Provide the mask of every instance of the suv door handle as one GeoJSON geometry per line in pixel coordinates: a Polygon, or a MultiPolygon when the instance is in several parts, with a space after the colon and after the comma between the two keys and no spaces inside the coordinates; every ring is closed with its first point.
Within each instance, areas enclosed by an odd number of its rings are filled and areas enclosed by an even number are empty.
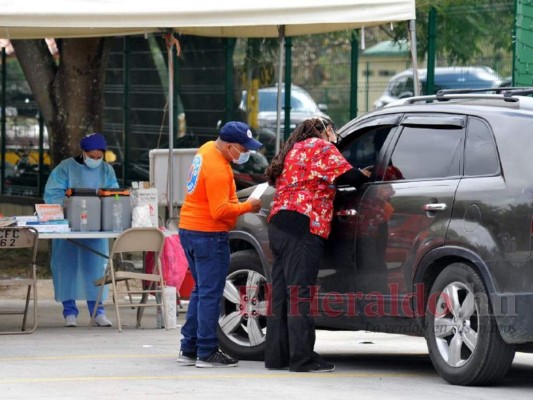
{"type": "Polygon", "coordinates": [[[340,210],[335,213],[336,216],[345,216],[343,217],[349,216],[353,216],[357,215],[357,210],[353,209],[347,209],[345,210],[340,210]]]}
{"type": "Polygon", "coordinates": [[[424,211],[443,211],[447,209],[447,205],[444,203],[430,203],[424,205],[423,208],[424,211]]]}

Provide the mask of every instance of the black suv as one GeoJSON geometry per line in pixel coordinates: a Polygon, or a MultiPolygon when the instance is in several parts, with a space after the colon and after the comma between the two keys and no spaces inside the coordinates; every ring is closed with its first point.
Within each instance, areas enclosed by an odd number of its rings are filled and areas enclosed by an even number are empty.
{"type": "MultiPolygon", "coordinates": [[[[533,142],[533,98],[527,97],[532,91],[505,88],[500,94],[482,94],[445,91],[436,95],[405,99],[402,104],[371,112],[346,124],[340,131],[339,149],[354,167],[374,166],[373,179],[361,188],[338,187],[331,233],[319,273],[319,291],[314,301],[317,328],[340,330],[363,330],[425,336],[433,365],[441,376],[451,384],[472,385],[494,384],[502,379],[510,367],[516,351],[527,351],[533,349],[533,158],[530,147],[533,142]]],[[[266,219],[274,190],[270,188],[263,197],[262,213],[243,215],[230,235],[232,254],[219,323],[219,339],[224,350],[242,359],[261,359],[264,352],[269,279],[272,261],[268,240],[266,219]]],[[[252,190],[238,192],[244,200],[252,190]]]]}

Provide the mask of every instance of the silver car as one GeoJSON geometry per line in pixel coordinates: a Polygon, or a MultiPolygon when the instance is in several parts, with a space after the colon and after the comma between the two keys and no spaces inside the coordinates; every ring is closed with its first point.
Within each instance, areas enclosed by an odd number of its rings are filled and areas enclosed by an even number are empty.
{"type": "MultiPolygon", "coordinates": [[[[275,144],[276,131],[277,109],[277,85],[272,87],[262,88],[258,90],[259,99],[257,116],[259,125],[257,131],[259,140],[264,143],[267,150],[267,155],[273,156],[275,144]]],[[[296,85],[292,85],[291,90],[290,132],[300,123],[309,118],[318,117],[331,118],[324,112],[328,107],[323,104],[317,104],[306,90],[296,85]]],[[[247,92],[243,90],[241,101],[239,108],[244,112],[248,112],[247,107],[247,92]]],[[[282,89],[282,109],[280,114],[282,129],[284,122],[284,99],[285,93],[282,89]]]]}

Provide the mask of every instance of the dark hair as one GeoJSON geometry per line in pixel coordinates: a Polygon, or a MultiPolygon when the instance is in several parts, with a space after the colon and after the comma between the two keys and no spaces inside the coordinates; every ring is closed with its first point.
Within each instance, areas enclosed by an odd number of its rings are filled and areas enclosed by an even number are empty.
{"type": "Polygon", "coordinates": [[[327,118],[318,117],[320,118],[315,118],[307,119],[298,126],[295,129],[285,143],[284,143],[279,152],[272,160],[269,166],[265,171],[265,175],[270,185],[274,186],[277,179],[281,174],[283,170],[284,162],[286,156],[293,147],[295,143],[303,141],[309,138],[315,137],[320,138],[323,131],[325,131],[328,126],[332,126],[335,131],[335,126],[332,121],[327,118]]]}

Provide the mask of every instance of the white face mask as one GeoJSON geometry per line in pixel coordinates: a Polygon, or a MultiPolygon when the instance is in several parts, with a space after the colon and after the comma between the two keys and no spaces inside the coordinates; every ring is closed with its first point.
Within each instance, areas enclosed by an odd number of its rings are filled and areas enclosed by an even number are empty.
{"type": "Polygon", "coordinates": [[[249,151],[242,153],[237,149],[233,146],[230,146],[240,153],[238,159],[233,159],[232,161],[237,164],[243,164],[247,162],[249,160],[250,156],[250,151],[249,151]]]}
{"type": "Polygon", "coordinates": [[[102,164],[103,160],[102,158],[95,160],[91,158],[87,157],[85,159],[85,163],[87,167],[91,169],[95,169],[99,167],[102,164]]]}

